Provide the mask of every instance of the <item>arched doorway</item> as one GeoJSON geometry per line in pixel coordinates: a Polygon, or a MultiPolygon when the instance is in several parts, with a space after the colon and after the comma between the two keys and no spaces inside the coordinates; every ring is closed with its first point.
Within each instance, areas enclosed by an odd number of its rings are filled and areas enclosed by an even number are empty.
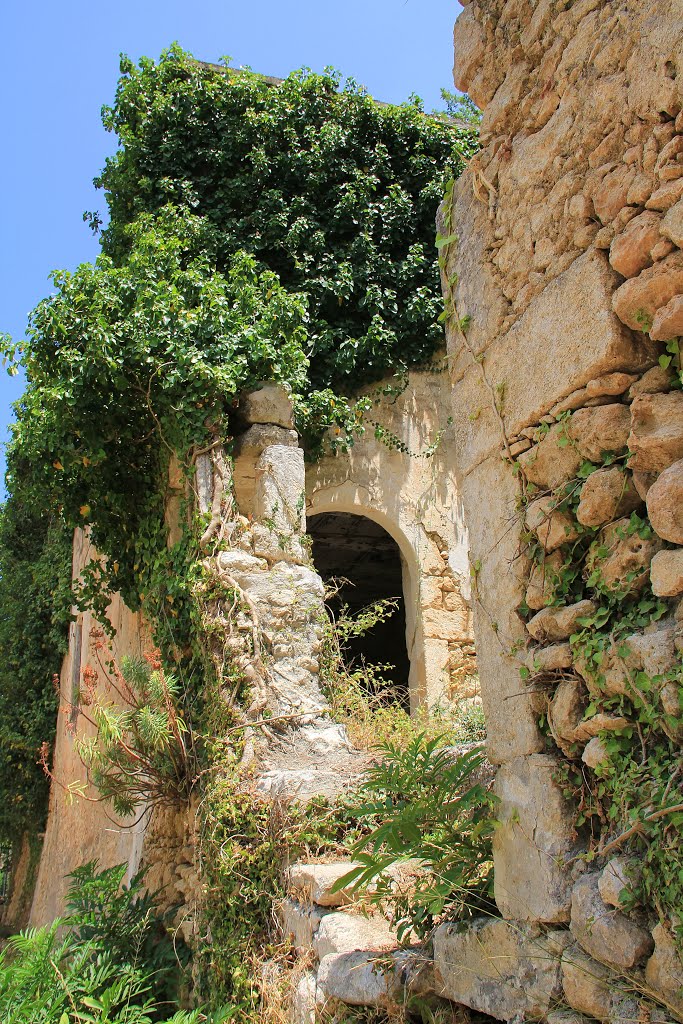
{"type": "Polygon", "coordinates": [[[312,557],[316,569],[326,584],[331,580],[342,581],[337,592],[329,603],[333,615],[346,605],[352,615],[379,600],[395,598],[397,607],[391,616],[373,627],[361,636],[350,638],[346,646],[347,657],[356,664],[361,661],[391,666],[382,672],[390,684],[390,696],[409,711],[410,705],[409,677],[410,663],[406,641],[406,610],[403,589],[404,569],[399,545],[381,525],[363,515],[344,512],[324,512],[308,516],[308,532],[312,541],[312,557]]]}

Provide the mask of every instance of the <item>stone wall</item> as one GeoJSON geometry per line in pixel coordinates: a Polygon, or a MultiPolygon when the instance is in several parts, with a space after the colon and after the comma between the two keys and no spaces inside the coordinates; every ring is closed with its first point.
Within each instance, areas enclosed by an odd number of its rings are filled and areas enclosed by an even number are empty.
{"type": "MultiPolygon", "coordinates": [[[[99,636],[98,624],[90,613],[79,614],[70,627],[69,650],[64,660],[60,676],[60,700],[62,708],[58,716],[55,745],[51,762],[55,781],[51,786],[48,817],[29,922],[34,927],[48,923],[64,912],[64,901],[68,886],[67,874],[92,859],[98,860],[101,868],[128,862],[127,878],[138,870],[142,848],[143,830],[125,827],[104,804],[93,801],[97,793],[86,784],[84,799],[71,795],[66,788],[71,784],[86,781],[86,772],[75,747],[76,737],[93,735],[94,730],[84,715],[70,709],[74,696],[82,686],[84,669],[96,672],[102,685],[104,671],[92,644],[93,634],[99,636]]],[[[124,655],[140,655],[146,642],[140,615],[130,611],[115,594],[106,614],[116,631],[111,651],[118,660],[124,655]]],[[[73,557],[73,575],[76,580],[95,553],[86,532],[77,529],[74,536],[73,557]]]]}
{"type": "MultiPolygon", "coordinates": [[[[589,619],[601,594],[630,596],[647,585],[668,601],[668,617],[631,638],[633,651],[625,674],[645,668],[659,680],[679,661],[676,603],[682,591],[680,509],[683,444],[683,400],[674,373],[680,364],[675,339],[683,334],[683,114],[683,10],[677,2],[471,0],[455,25],[455,83],[483,108],[482,147],[442,207],[440,229],[445,238],[443,278],[447,305],[454,427],[453,465],[470,539],[476,641],[491,760],[500,765],[495,786],[502,803],[494,846],[497,905],[517,935],[529,925],[569,923],[578,944],[567,956],[563,998],[578,1010],[604,1020],[619,1015],[611,988],[618,971],[641,971],[672,1014],[680,1011],[681,964],[672,951],[671,920],[657,925],[653,906],[631,920],[617,911],[599,872],[581,875],[585,840],[576,826],[577,812],[558,786],[558,772],[566,756],[589,771],[599,763],[599,738],[628,725],[619,716],[588,705],[586,689],[604,694],[602,674],[592,690],[587,667],[575,663],[570,639],[589,619]],[[574,606],[555,589],[568,544],[594,530],[597,541],[577,567],[588,588],[587,598],[574,606]],[[542,710],[533,682],[541,677],[550,701],[550,737],[538,728],[542,710]],[[584,988],[591,973],[602,985],[602,1002],[577,996],[569,975],[584,988]],[[634,539],[630,516],[636,510],[643,524],[634,539]]],[[[681,718],[679,682],[657,688],[662,714],[681,718]]],[[[461,1001],[498,1016],[480,990],[461,1001]]],[[[448,993],[459,1000],[467,986],[464,979],[448,993]]]]}
{"type": "Polygon", "coordinates": [[[445,361],[437,358],[434,371],[410,372],[405,390],[396,397],[383,397],[368,415],[366,430],[350,450],[308,465],[306,481],[307,515],[338,511],[366,516],[381,525],[395,540],[401,550],[406,617],[408,654],[411,660],[410,691],[412,710],[450,699],[471,698],[477,694],[473,639],[468,535],[453,473],[453,433],[445,361]],[[397,441],[393,446],[375,435],[374,422],[397,441]]]}

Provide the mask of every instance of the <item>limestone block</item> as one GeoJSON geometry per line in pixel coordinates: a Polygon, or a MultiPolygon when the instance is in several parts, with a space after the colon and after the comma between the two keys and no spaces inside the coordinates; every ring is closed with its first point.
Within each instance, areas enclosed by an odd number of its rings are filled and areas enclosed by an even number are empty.
{"type": "Polygon", "coordinates": [[[606,396],[619,396],[628,390],[629,386],[637,380],[637,375],[618,372],[614,372],[595,379],[588,382],[586,386],[586,398],[592,398],[606,396]]]}
{"type": "Polygon", "coordinates": [[[661,239],[660,228],[662,216],[654,211],[646,211],[630,221],[624,230],[613,239],[609,257],[612,267],[625,277],[629,278],[637,276],[641,271],[652,264],[651,252],[661,239]]]}
{"type": "Polygon", "coordinates": [[[255,522],[251,530],[254,550],[255,555],[269,563],[283,562],[300,563],[307,561],[307,554],[301,542],[300,534],[281,532],[255,522]]]}
{"type": "Polygon", "coordinates": [[[572,746],[576,741],[577,730],[583,718],[584,710],[586,705],[584,689],[577,677],[561,680],[554,694],[548,710],[549,722],[552,734],[557,744],[566,756],[572,757],[572,746]]]}
{"type": "Polygon", "coordinates": [[[311,902],[324,907],[337,907],[348,904],[351,900],[350,894],[344,889],[337,892],[332,892],[332,886],[353,868],[358,862],[348,861],[324,864],[297,862],[289,867],[288,880],[290,889],[301,899],[305,902],[311,902]]]}
{"type": "Polygon", "coordinates": [[[487,752],[491,763],[498,763],[543,749],[543,741],[538,728],[538,717],[532,706],[530,695],[520,694],[519,661],[508,650],[516,638],[521,642],[524,637],[524,626],[516,611],[524,598],[529,564],[519,553],[518,532],[509,525],[514,516],[518,495],[518,481],[497,455],[480,464],[461,481],[461,497],[469,529],[471,560],[474,565],[480,560],[473,586],[473,607],[478,664],[482,698],[488,731],[487,752]],[[484,506],[488,510],[485,517],[478,513],[484,506]]]}
{"type": "Polygon", "coordinates": [[[465,925],[441,924],[434,932],[434,956],[437,980],[441,979],[440,994],[453,1001],[500,1020],[543,1018],[560,994],[560,959],[567,933],[555,931],[546,935],[536,926],[514,921],[509,922],[486,918],[469,922],[465,925]]]}
{"type": "Polygon", "coordinates": [[[550,1012],[546,1015],[547,1024],[591,1024],[590,1019],[574,1010],[568,1009],[558,1009],[550,1012]]]}
{"type": "Polygon", "coordinates": [[[282,386],[274,383],[269,383],[253,391],[247,393],[240,398],[238,409],[238,414],[246,422],[252,424],[275,424],[281,427],[290,429],[294,427],[292,401],[290,396],[282,386]]]}
{"type": "Polygon", "coordinates": [[[286,536],[305,532],[305,477],[304,454],[302,449],[279,444],[266,447],[259,457],[256,468],[256,487],[254,505],[256,518],[271,529],[286,536]]]}
{"type": "Polygon", "coordinates": [[[657,923],[652,933],[655,945],[654,951],[647,963],[645,969],[645,976],[647,984],[658,993],[665,998],[667,1002],[677,1010],[679,1014],[683,1014],[683,963],[671,930],[662,923],[657,923]]]}
{"type": "Polygon", "coordinates": [[[660,539],[654,536],[643,538],[637,531],[628,535],[629,518],[624,518],[613,523],[604,528],[597,539],[591,546],[587,563],[591,572],[598,571],[601,585],[611,591],[618,591],[624,594],[635,593],[643,589],[648,579],[650,564],[655,553],[661,549],[662,543],[660,539]]]}
{"type": "Polygon", "coordinates": [[[571,542],[578,536],[576,525],[569,514],[557,508],[558,500],[552,496],[546,496],[531,502],[527,508],[525,518],[526,526],[535,533],[544,550],[549,553],[554,551],[563,544],[571,542]]]}
{"type": "Polygon", "coordinates": [[[650,336],[654,341],[667,341],[683,335],[683,295],[676,295],[665,305],[658,309],[653,318],[650,336]]]}
{"type": "Polygon", "coordinates": [[[615,403],[594,408],[577,410],[572,416],[569,428],[569,434],[582,456],[594,462],[600,462],[604,452],[619,452],[626,447],[631,421],[629,408],[624,404],[615,403]]]}
{"type": "Polygon", "coordinates": [[[653,592],[658,597],[672,597],[683,593],[683,549],[659,551],[653,558],[650,568],[650,576],[653,592]]]}
{"type": "Polygon", "coordinates": [[[607,761],[609,756],[605,743],[599,736],[595,736],[586,744],[581,759],[588,767],[594,769],[607,761]]]}
{"type": "Polygon", "coordinates": [[[546,608],[538,612],[527,624],[527,629],[533,638],[540,642],[566,640],[581,627],[580,619],[594,614],[596,606],[591,600],[583,600],[574,604],[559,608],[546,608]]]}
{"type": "Polygon", "coordinates": [[[316,975],[312,972],[305,972],[298,980],[292,993],[291,1008],[291,1024],[315,1024],[316,1018],[317,996],[317,988],[316,975]]]}
{"type": "Polygon", "coordinates": [[[487,375],[494,386],[506,384],[506,421],[509,433],[516,434],[524,427],[539,420],[549,407],[595,378],[617,370],[630,372],[647,368],[649,353],[620,323],[611,311],[611,296],[619,280],[602,252],[590,249],[543,289],[507,333],[496,341],[487,352],[487,375]]]}
{"type": "Polygon", "coordinates": [[[274,445],[282,445],[288,447],[298,447],[298,436],[296,431],[271,423],[255,423],[243,433],[237,437],[234,444],[233,455],[236,464],[239,464],[239,460],[248,458],[255,461],[264,449],[274,445]]]}
{"type": "Polygon", "coordinates": [[[668,303],[674,296],[683,292],[683,253],[675,252],[651,267],[644,270],[636,277],[626,281],[614,293],[612,304],[614,311],[623,323],[634,330],[647,330],[651,325],[657,310],[668,303]]]}
{"type": "Polygon", "coordinates": [[[629,728],[630,724],[629,720],[621,716],[602,712],[598,712],[590,718],[582,721],[576,728],[575,735],[577,742],[585,742],[602,732],[611,731],[619,732],[629,728]]]}
{"type": "Polygon", "coordinates": [[[506,764],[498,771],[493,789],[500,800],[497,816],[501,823],[494,833],[495,897],[497,904],[504,918],[530,921],[563,922],[569,919],[571,884],[565,863],[576,851],[573,808],[569,805],[553,778],[560,762],[548,754],[535,754],[525,758],[519,758],[506,764]]]}
{"type": "Polygon", "coordinates": [[[668,238],[678,247],[683,249],[683,200],[679,200],[676,204],[669,209],[665,215],[661,223],[661,233],[668,238]]]}
{"type": "Polygon", "coordinates": [[[646,209],[662,211],[668,211],[683,195],[683,179],[679,178],[665,183],[652,194],[645,204],[646,209]]]}
{"type": "Polygon", "coordinates": [[[585,951],[601,962],[620,970],[629,970],[637,966],[652,952],[654,944],[650,933],[619,911],[607,906],[601,898],[598,885],[599,875],[595,873],[585,873],[575,884],[572,892],[570,930],[585,951]]]}
{"type": "Polygon", "coordinates": [[[618,908],[622,905],[622,902],[632,891],[639,872],[639,865],[636,859],[620,855],[611,858],[600,875],[598,881],[598,888],[600,896],[606,904],[618,908]]]}
{"type": "MultiPolygon", "coordinates": [[[[665,469],[647,493],[647,510],[652,527],[663,540],[678,544],[683,544],[683,459],[679,459],[665,469]]],[[[670,395],[661,398],[670,398],[676,396],[670,395]]]]}
{"type": "Polygon", "coordinates": [[[359,950],[371,950],[375,951],[393,949],[397,944],[396,936],[385,919],[380,917],[367,918],[341,912],[333,912],[324,917],[313,940],[314,950],[320,960],[331,954],[347,953],[359,950]]]}
{"type": "Polygon", "coordinates": [[[283,899],[277,907],[277,916],[280,930],[284,939],[290,940],[295,948],[313,949],[313,941],[321,922],[328,911],[310,905],[306,905],[293,899],[283,899]]]}
{"type": "Polygon", "coordinates": [[[610,970],[604,965],[594,960],[585,953],[578,944],[573,944],[564,951],[562,958],[562,981],[565,998],[569,1005],[580,1012],[602,1021],[608,1021],[612,999],[612,988],[616,979],[610,970]]]}
{"type": "Polygon", "coordinates": [[[485,35],[474,8],[465,8],[460,14],[455,22],[453,35],[454,53],[453,75],[456,88],[464,92],[468,91],[472,79],[481,64],[485,51],[485,35]]]}
{"type": "Polygon", "coordinates": [[[615,218],[626,204],[629,190],[636,176],[636,168],[622,165],[605,176],[593,196],[593,202],[596,214],[603,224],[607,224],[615,218]]]}
{"type": "Polygon", "coordinates": [[[618,517],[627,515],[642,504],[642,500],[635,488],[630,475],[616,465],[598,470],[590,475],[581,489],[579,505],[576,514],[578,520],[583,526],[598,527],[618,517]]]}
{"type": "Polygon", "coordinates": [[[529,651],[526,662],[532,672],[542,672],[571,668],[573,658],[570,644],[564,643],[541,648],[534,648],[529,651]]]}
{"type": "Polygon", "coordinates": [[[536,611],[546,606],[553,598],[559,571],[564,561],[562,554],[558,550],[546,556],[542,563],[535,562],[530,575],[525,597],[528,608],[536,611]]]}
{"type": "Polygon", "coordinates": [[[554,489],[575,476],[582,461],[581,456],[577,449],[568,443],[564,424],[559,423],[552,426],[541,442],[522,454],[517,460],[522,469],[527,480],[543,488],[554,489]]]}
{"type": "Polygon", "coordinates": [[[321,962],[318,974],[318,990],[326,999],[334,999],[348,1005],[379,1007],[391,1009],[405,1002],[408,995],[421,995],[435,991],[432,963],[425,960],[424,954],[405,950],[398,950],[389,954],[359,951],[327,955],[321,962]]]}
{"type": "Polygon", "coordinates": [[[465,640],[471,638],[471,631],[469,619],[469,613],[467,608],[464,604],[459,609],[452,611],[445,609],[428,608],[423,610],[422,615],[423,630],[426,638],[432,638],[450,641],[465,640]]]}
{"type": "Polygon", "coordinates": [[[198,505],[200,513],[205,513],[210,511],[213,493],[213,468],[211,458],[209,454],[204,453],[196,457],[195,468],[195,480],[198,505]]]}
{"type": "Polygon", "coordinates": [[[625,660],[626,667],[630,670],[643,670],[651,677],[664,674],[674,667],[677,660],[675,644],[676,629],[672,626],[656,623],[654,629],[648,626],[648,632],[636,633],[625,638],[619,646],[627,648],[628,654],[625,660]]]}
{"type": "Polygon", "coordinates": [[[260,570],[268,570],[268,564],[264,559],[253,556],[246,552],[238,549],[219,552],[217,557],[218,569],[231,575],[235,573],[248,573],[260,570]]]}
{"type": "Polygon", "coordinates": [[[631,400],[642,394],[651,394],[670,391],[674,377],[670,368],[666,368],[656,365],[645,372],[641,378],[633,384],[629,390],[628,396],[631,400]]]}
{"type": "Polygon", "coordinates": [[[641,395],[635,398],[631,406],[631,430],[628,440],[628,447],[632,454],[628,463],[631,469],[649,473],[661,473],[678,460],[683,458],[683,392],[675,391],[668,394],[641,395]]]}

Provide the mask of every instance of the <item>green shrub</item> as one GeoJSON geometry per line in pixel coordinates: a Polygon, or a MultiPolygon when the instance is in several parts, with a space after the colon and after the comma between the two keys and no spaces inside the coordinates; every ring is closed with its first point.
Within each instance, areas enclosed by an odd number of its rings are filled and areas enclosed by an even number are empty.
{"type": "Polygon", "coordinates": [[[173,945],[154,906],[152,897],[142,891],[142,876],[137,874],[128,887],[122,886],[125,864],[98,873],[93,862],[74,872],[68,898],[69,917],[39,929],[32,929],[10,938],[0,953],[0,1021],[4,1024],[184,1024],[218,1023],[230,1019],[227,1010],[207,1016],[201,1011],[173,1011],[173,1001],[167,996],[171,961],[177,974],[181,964],[173,956],[173,945]]]}
{"type": "Polygon", "coordinates": [[[475,776],[486,760],[480,748],[473,748],[460,754],[440,745],[441,739],[417,735],[404,750],[390,742],[381,746],[382,759],[371,767],[358,795],[366,800],[353,808],[360,822],[370,823],[371,831],[352,846],[352,856],[360,863],[335,884],[336,889],[374,885],[367,898],[374,902],[392,905],[399,940],[411,931],[422,937],[428,933],[438,917],[461,918],[483,910],[495,913],[491,843],[494,825],[493,812],[495,798],[475,776]],[[409,860],[420,862],[413,885],[405,891],[395,886],[388,872],[394,866],[409,860]]]}

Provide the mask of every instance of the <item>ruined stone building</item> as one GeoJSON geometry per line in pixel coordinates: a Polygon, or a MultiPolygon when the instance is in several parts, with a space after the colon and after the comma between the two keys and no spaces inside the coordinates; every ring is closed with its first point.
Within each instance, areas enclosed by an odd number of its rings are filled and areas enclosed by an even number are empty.
{"type": "MultiPolygon", "coordinates": [[[[683,782],[680,776],[683,559],[683,406],[679,343],[683,330],[683,11],[680,0],[467,0],[455,26],[454,83],[483,110],[480,149],[441,206],[443,290],[448,314],[446,372],[413,371],[402,394],[381,399],[374,416],[401,445],[390,446],[368,433],[349,450],[305,467],[285,396],[268,386],[246,399],[233,472],[235,511],[250,523],[216,559],[216,571],[239,582],[262,626],[278,636],[275,661],[263,682],[274,713],[305,709],[308,718],[292,727],[284,748],[262,752],[257,783],[264,795],[328,793],[359,769],[342,731],[329,722],[317,679],[315,615],[322,604],[322,578],[348,575],[360,601],[399,596],[402,618],[382,642],[392,647],[405,702],[414,713],[448,700],[480,698],[472,682],[476,660],[499,807],[494,843],[495,893],[500,917],[436,928],[432,962],[416,968],[385,932],[349,936],[331,920],[345,914],[324,873],[299,864],[283,925],[313,962],[297,988],[294,1020],[311,1021],[316,999],[335,998],[359,1005],[392,1006],[410,983],[500,1020],[549,1020],[551,1024],[646,1019],[655,1004],[662,1019],[683,1019],[683,976],[675,908],[653,895],[645,906],[620,901],[629,881],[628,838],[647,834],[653,844],[680,843],[683,782]],[[664,784],[634,810],[629,836],[609,829],[589,836],[566,765],[593,787],[630,723],[622,701],[642,677],[655,680],[648,699],[670,755],[664,784]],[[393,960],[374,970],[371,956],[381,947],[393,960]],[[300,542],[307,531],[312,539],[313,569],[300,542]],[[417,458],[440,434],[432,457],[417,458]],[[609,608],[608,629],[597,612],[609,608]]],[[[30,918],[37,925],[59,913],[67,870],[91,857],[135,866],[154,849],[155,833],[122,830],[106,820],[99,805],[72,804],[54,788],[30,918]]],[[[67,694],[89,658],[90,615],[74,621],[60,683],[67,694]]],[[[110,611],[118,656],[144,643],[144,624],[115,597],[110,611]]],[[[184,881],[190,861],[181,821],[161,879],[184,881]]],[[[63,779],[79,773],[71,738],[63,722],[58,731],[56,769],[63,779]]],[[[198,499],[210,510],[217,483],[209,457],[196,467],[198,499]]],[[[88,561],[88,537],[80,532],[74,542],[74,573],[88,561]]],[[[169,477],[167,508],[170,526],[184,484],[169,477]]]]}

